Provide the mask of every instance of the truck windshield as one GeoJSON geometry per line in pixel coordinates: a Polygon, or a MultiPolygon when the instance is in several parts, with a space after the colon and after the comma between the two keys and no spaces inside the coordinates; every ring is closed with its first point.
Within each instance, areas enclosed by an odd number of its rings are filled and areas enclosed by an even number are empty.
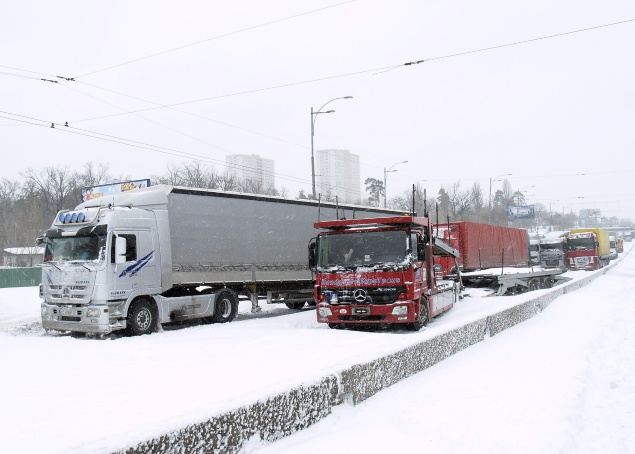
{"type": "Polygon", "coordinates": [[[595,248],[595,242],[593,238],[580,238],[576,239],[570,239],[568,244],[569,250],[591,250],[595,248]]]}
{"type": "Polygon", "coordinates": [[[562,242],[555,242],[551,243],[541,243],[541,250],[556,250],[563,251],[564,249],[564,243],[562,242]]]}
{"type": "Polygon", "coordinates": [[[85,236],[61,237],[50,237],[47,241],[44,258],[44,262],[55,261],[55,262],[64,261],[72,261],[95,262],[103,259],[106,241],[106,235],[100,235],[92,234],[85,236]]]}
{"type": "Polygon", "coordinates": [[[318,267],[324,267],[341,266],[345,267],[356,266],[367,266],[388,263],[400,263],[405,260],[408,248],[406,231],[396,230],[398,231],[380,231],[356,232],[337,234],[328,234],[320,236],[318,251],[318,267]]]}

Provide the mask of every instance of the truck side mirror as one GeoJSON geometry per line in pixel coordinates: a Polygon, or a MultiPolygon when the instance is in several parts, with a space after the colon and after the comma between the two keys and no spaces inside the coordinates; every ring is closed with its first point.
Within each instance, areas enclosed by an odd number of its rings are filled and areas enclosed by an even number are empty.
{"type": "Polygon", "coordinates": [[[310,269],[314,271],[316,267],[316,239],[314,238],[310,240],[308,247],[308,265],[310,269]]]}
{"type": "Polygon", "coordinates": [[[125,238],[118,235],[115,239],[115,263],[117,264],[126,263],[126,255],[127,243],[125,238]]]}

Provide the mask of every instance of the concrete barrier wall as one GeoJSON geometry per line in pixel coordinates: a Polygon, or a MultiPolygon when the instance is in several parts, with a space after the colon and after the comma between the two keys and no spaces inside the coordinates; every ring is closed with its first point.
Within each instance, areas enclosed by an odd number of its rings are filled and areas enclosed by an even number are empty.
{"type": "Polygon", "coordinates": [[[252,404],[143,442],[115,452],[119,454],[166,453],[236,453],[253,437],[272,442],[306,428],[332,413],[332,408],[345,402],[356,404],[403,379],[428,368],[450,356],[522,322],[541,312],[557,297],[583,287],[613,267],[614,263],[598,272],[579,280],[561,284],[535,298],[450,331],[395,353],[364,363],[354,365],[335,374],[319,379],[315,383],[302,385],[291,390],[252,404]]]}

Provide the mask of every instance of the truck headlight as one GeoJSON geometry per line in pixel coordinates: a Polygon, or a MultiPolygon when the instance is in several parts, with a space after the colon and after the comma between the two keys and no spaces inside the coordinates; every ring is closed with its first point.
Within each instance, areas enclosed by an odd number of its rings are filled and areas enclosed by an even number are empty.
{"type": "Polygon", "coordinates": [[[45,316],[48,312],[48,310],[46,306],[42,305],[41,308],[41,315],[45,316]]]}
{"type": "Polygon", "coordinates": [[[406,306],[394,306],[392,310],[392,315],[407,315],[408,313],[408,307],[406,306]]]}
{"type": "Polygon", "coordinates": [[[332,316],[332,312],[330,308],[328,307],[319,307],[318,310],[318,314],[322,317],[332,316]]]}
{"type": "Polygon", "coordinates": [[[89,308],[87,311],[86,315],[88,318],[95,317],[99,317],[101,312],[99,308],[89,308]]]}

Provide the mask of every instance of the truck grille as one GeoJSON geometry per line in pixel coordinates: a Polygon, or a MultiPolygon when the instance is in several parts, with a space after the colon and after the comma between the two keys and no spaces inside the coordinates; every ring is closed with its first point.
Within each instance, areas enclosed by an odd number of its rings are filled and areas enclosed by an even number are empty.
{"type": "Polygon", "coordinates": [[[322,293],[328,302],[334,301],[332,295],[337,294],[337,304],[391,304],[397,301],[399,295],[407,291],[404,285],[399,287],[379,288],[351,288],[332,290],[322,290],[322,293]]]}

